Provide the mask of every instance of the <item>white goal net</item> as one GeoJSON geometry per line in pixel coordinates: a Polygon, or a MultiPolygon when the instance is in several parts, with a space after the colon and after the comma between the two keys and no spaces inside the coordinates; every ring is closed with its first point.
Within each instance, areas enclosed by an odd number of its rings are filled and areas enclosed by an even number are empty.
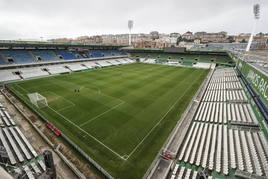
{"type": "Polygon", "coordinates": [[[32,104],[33,104],[37,107],[40,108],[48,106],[47,99],[43,96],[38,93],[30,93],[32,94],[28,94],[28,96],[32,104]]]}

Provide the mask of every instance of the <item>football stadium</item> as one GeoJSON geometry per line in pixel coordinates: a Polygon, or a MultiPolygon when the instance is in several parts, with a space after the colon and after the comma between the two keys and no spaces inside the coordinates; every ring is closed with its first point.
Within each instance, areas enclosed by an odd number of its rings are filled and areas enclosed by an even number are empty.
{"type": "MultiPolygon", "coordinates": [[[[230,51],[187,51],[183,48],[149,49],[129,49],[122,46],[114,46],[56,43],[2,41],[0,53],[1,95],[19,111],[38,132],[42,137],[47,138],[40,129],[44,126],[54,138],[58,138],[74,152],[76,158],[83,158],[85,163],[89,163],[101,177],[116,178],[195,178],[203,176],[210,178],[267,178],[268,174],[267,111],[267,73],[257,68],[257,64],[252,64],[240,58],[230,51]],[[30,116],[23,114],[26,107],[30,116]]],[[[10,110],[3,102],[1,106],[1,125],[0,136],[2,147],[1,159],[6,165],[6,170],[11,174],[25,173],[28,178],[34,178],[53,168],[46,164],[44,157],[36,152],[34,148],[35,143],[30,143],[15,119],[14,115],[9,114],[10,110]]],[[[77,167],[73,164],[69,166],[72,170],[77,171],[77,167]]],[[[56,147],[55,149],[63,155],[68,155],[56,147]]],[[[83,172],[77,172],[77,176],[83,177],[83,172]]]]}
{"type": "Polygon", "coordinates": [[[248,3],[238,2],[214,2],[207,0],[201,3],[196,2],[173,2],[136,3],[115,1],[106,3],[99,1],[89,2],[77,0],[77,2],[17,1],[1,2],[0,59],[0,179],[181,179],[268,179],[268,33],[255,33],[256,28],[260,31],[267,28],[262,24],[257,28],[260,17],[260,3],[253,6],[254,18],[252,22],[246,22],[247,15],[239,16],[248,10],[248,3]],[[129,34],[122,31],[120,23],[130,16],[138,18],[139,29],[133,33],[133,20],[128,21],[129,34]],[[240,33],[248,24],[254,22],[252,33],[240,33]],[[158,28],[165,32],[152,31],[147,34],[139,32],[148,28],[158,28]],[[197,32],[188,31],[183,34],[177,33],[190,27],[197,32]],[[199,31],[203,29],[220,31],[216,32],[199,31]],[[90,36],[77,36],[77,34],[95,34],[90,36]],[[177,32],[169,31],[174,27],[177,32]]]}

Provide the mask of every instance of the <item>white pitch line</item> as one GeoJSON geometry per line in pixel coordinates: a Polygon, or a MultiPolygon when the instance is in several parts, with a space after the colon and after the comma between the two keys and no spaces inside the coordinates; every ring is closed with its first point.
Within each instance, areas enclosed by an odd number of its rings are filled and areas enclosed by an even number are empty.
{"type": "Polygon", "coordinates": [[[107,146],[96,138],[84,130],[80,127],[75,124],[67,118],[52,108],[48,106],[47,107],[49,108],[59,115],[74,126],[76,127],[85,133],[96,141],[102,145],[117,156],[123,160],[127,160],[125,159],[120,155],[107,146]]]}
{"type": "MultiPolygon", "coordinates": [[[[137,149],[146,139],[153,131],[161,122],[167,115],[171,110],[177,103],[186,93],[187,91],[188,93],[188,89],[192,87],[194,83],[192,83],[192,85],[187,88],[181,97],[176,100],[175,102],[164,115],[149,132],[141,141],[132,151],[128,156],[126,159],[127,161],[130,156],[131,158],[131,156],[137,149]]],[[[195,83],[197,80],[196,78],[195,83]]]]}
{"type": "Polygon", "coordinates": [[[69,106],[64,107],[57,110],[58,111],[62,111],[69,108],[73,107],[73,105],[69,105],[69,106]]]}
{"type": "MultiPolygon", "coordinates": [[[[96,86],[91,86],[94,88],[98,89],[98,93],[103,96],[110,98],[112,98],[116,100],[119,100],[121,102],[126,102],[122,100],[123,99],[117,98],[106,94],[100,91],[102,90],[100,88],[96,86]]],[[[89,88],[91,87],[85,87],[86,89],[91,90],[93,90],[89,88]]]]}
{"type": "MultiPolygon", "coordinates": [[[[69,100],[64,97],[59,95],[54,92],[50,91],[45,91],[51,93],[61,98],[62,98],[73,105],[74,106],[76,106],[73,102],[69,100]]],[[[41,91],[41,93],[42,93],[42,92],[41,91]]],[[[43,91],[43,93],[44,93],[44,92],[43,91]]]]}
{"type": "Polygon", "coordinates": [[[11,88],[16,91],[16,92],[22,96],[24,95],[18,91],[14,88],[14,86],[11,88]]]}
{"type": "MultiPolygon", "coordinates": [[[[102,93],[101,92],[100,88],[96,86],[91,86],[94,88],[98,90],[98,94],[102,93]]],[[[85,87],[86,89],[91,90],[93,89],[89,89],[92,87],[85,87]]]]}
{"type": "MultiPolygon", "coordinates": [[[[126,159],[116,152],[114,151],[110,148],[100,141],[95,137],[84,130],[75,124],[67,118],[55,110],[49,106],[46,106],[49,108],[59,115],[74,126],[77,127],[77,128],[85,133],[96,141],[102,145],[107,149],[117,156],[121,159],[124,160],[128,160],[126,159]]],[[[25,89],[21,87],[22,89],[28,93],[29,92],[25,89]]]]}
{"type": "Polygon", "coordinates": [[[118,104],[109,109],[110,110],[105,111],[102,113],[94,117],[80,125],[79,126],[81,127],[89,123],[103,115],[107,113],[121,105],[125,103],[126,102],[122,102],[118,104]]]}
{"type": "Polygon", "coordinates": [[[83,86],[82,86],[78,89],[81,90],[85,87],[83,86]]]}
{"type": "Polygon", "coordinates": [[[18,84],[15,84],[15,85],[27,93],[28,93],[30,92],[26,90],[18,84]]]}

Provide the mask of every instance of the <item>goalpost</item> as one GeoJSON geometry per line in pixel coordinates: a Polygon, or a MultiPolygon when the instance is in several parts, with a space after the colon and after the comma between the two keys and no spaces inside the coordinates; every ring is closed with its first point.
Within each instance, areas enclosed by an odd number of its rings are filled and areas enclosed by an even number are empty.
{"type": "Polygon", "coordinates": [[[31,93],[29,94],[28,95],[28,96],[32,104],[33,104],[37,107],[40,108],[48,106],[47,99],[43,96],[38,93],[31,93]]]}

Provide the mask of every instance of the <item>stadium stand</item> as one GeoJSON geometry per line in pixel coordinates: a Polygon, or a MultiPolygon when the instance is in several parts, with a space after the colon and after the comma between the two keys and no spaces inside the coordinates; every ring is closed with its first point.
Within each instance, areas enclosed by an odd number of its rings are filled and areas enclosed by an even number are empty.
{"type": "Polygon", "coordinates": [[[238,82],[227,82],[225,83],[210,83],[208,87],[208,90],[226,90],[224,89],[231,90],[241,90],[242,88],[241,84],[238,82]]]}
{"type": "Polygon", "coordinates": [[[83,62],[84,65],[89,69],[93,68],[102,67],[94,62],[95,61],[90,62],[86,61],[88,62],[83,62]]]}
{"type": "Polygon", "coordinates": [[[117,59],[117,61],[118,61],[122,64],[127,64],[132,62],[129,62],[125,59],[117,59]]]}
{"type": "Polygon", "coordinates": [[[204,97],[203,101],[222,102],[228,102],[226,101],[233,102],[231,101],[238,102],[247,102],[247,98],[243,90],[218,90],[214,91],[210,90],[208,91],[207,91],[204,97]]]}
{"type": "Polygon", "coordinates": [[[49,62],[53,62],[65,60],[67,61],[70,60],[80,60],[86,58],[94,59],[97,58],[102,58],[115,57],[126,56],[126,54],[117,50],[95,50],[80,52],[64,50],[0,50],[0,66],[4,65],[15,64],[23,64],[49,62]]]}
{"type": "Polygon", "coordinates": [[[6,164],[12,166],[13,170],[12,174],[13,173],[17,173],[16,172],[22,175],[23,175],[24,172],[26,174],[28,178],[35,178],[35,176],[39,176],[40,174],[46,170],[46,168],[43,160],[40,158],[35,150],[21,131],[16,125],[16,124],[12,118],[6,110],[2,104],[0,104],[0,146],[2,145],[5,149],[7,153],[8,159],[8,163],[6,164]]]}
{"type": "Polygon", "coordinates": [[[143,61],[141,62],[148,63],[156,63],[156,60],[154,59],[143,59],[143,61]]]}
{"type": "Polygon", "coordinates": [[[266,157],[262,158],[257,156],[256,153],[264,153],[268,146],[267,141],[264,139],[263,134],[257,131],[236,129],[230,128],[225,125],[217,125],[209,123],[205,123],[193,122],[188,136],[181,149],[179,157],[179,161],[188,162],[197,166],[201,166],[206,169],[207,167],[211,170],[215,170],[220,173],[221,172],[225,175],[229,174],[228,168],[237,168],[241,170],[244,170],[251,174],[253,173],[259,176],[268,176],[267,169],[267,164],[268,158],[266,157]],[[205,146],[204,143],[205,139],[207,139],[205,146]],[[229,142],[230,149],[227,147],[229,142]],[[202,163],[199,161],[202,157],[202,163]],[[197,147],[199,148],[197,153],[197,147]],[[265,173],[261,172],[265,170],[265,173]],[[232,145],[235,143],[237,145],[232,145]],[[208,150],[210,152],[208,155],[208,150]],[[262,145],[255,145],[260,144],[262,145]]]}
{"type": "Polygon", "coordinates": [[[0,70],[0,74],[1,78],[0,77],[0,82],[9,81],[17,80],[21,79],[19,76],[13,73],[14,70],[0,70]]]}
{"type": "Polygon", "coordinates": [[[83,67],[81,63],[69,63],[65,65],[72,71],[79,71],[87,69],[88,68],[84,66],[83,67]]]}
{"type": "Polygon", "coordinates": [[[112,64],[105,60],[101,60],[96,62],[95,63],[99,64],[101,67],[105,67],[113,65],[112,64]]]}
{"type": "Polygon", "coordinates": [[[46,71],[42,70],[42,68],[38,67],[31,67],[27,68],[24,68],[20,69],[21,73],[21,76],[25,79],[35,77],[43,76],[47,76],[50,74],[46,71]]]}
{"type": "Polygon", "coordinates": [[[19,64],[32,63],[36,62],[36,58],[35,60],[34,58],[28,51],[24,50],[2,50],[1,52],[4,56],[5,58],[11,60],[9,61],[14,61],[14,63],[19,64]]]}
{"type": "Polygon", "coordinates": [[[89,61],[77,62],[73,63],[68,63],[45,65],[34,67],[22,67],[14,69],[6,70],[0,70],[0,76],[1,74],[0,82],[10,81],[38,77],[46,76],[54,74],[67,73],[78,71],[95,68],[100,67],[106,67],[116,65],[132,63],[134,62],[133,60],[126,58],[122,59],[116,59],[89,61]]]}
{"type": "Polygon", "coordinates": [[[54,51],[50,50],[32,50],[31,53],[35,56],[38,61],[56,61],[61,59],[59,58],[58,58],[54,51]]]}
{"type": "Polygon", "coordinates": [[[53,65],[47,66],[48,71],[52,74],[56,74],[65,73],[71,72],[71,70],[65,67],[64,64],[60,64],[58,65],[53,65]]]}
{"type": "MultiPolygon", "coordinates": [[[[198,171],[193,170],[189,168],[184,167],[186,166],[181,166],[178,164],[177,163],[172,171],[172,174],[170,178],[171,179],[194,179],[198,178],[198,171]]],[[[208,176],[208,179],[212,178],[210,177],[212,176],[208,176]]]]}
{"type": "Polygon", "coordinates": [[[268,157],[267,153],[268,145],[263,133],[258,127],[258,121],[251,106],[247,101],[247,98],[243,90],[236,73],[233,68],[226,68],[224,69],[216,69],[208,85],[208,87],[205,93],[185,138],[179,150],[178,161],[208,169],[227,176],[230,172],[229,169],[237,169],[236,172],[245,171],[248,176],[254,175],[257,176],[268,176],[268,157]]]}
{"type": "Polygon", "coordinates": [[[4,59],[2,54],[0,52],[0,65],[3,65],[12,64],[12,63],[5,60],[4,59]]]}
{"type": "Polygon", "coordinates": [[[60,50],[55,50],[55,52],[59,59],[60,58],[61,58],[65,60],[72,60],[77,59],[77,55],[74,53],[68,51],[60,50]]]}
{"type": "Polygon", "coordinates": [[[109,62],[113,65],[121,65],[122,63],[120,61],[116,60],[109,60],[109,62]]]}
{"type": "Polygon", "coordinates": [[[241,85],[239,84],[239,80],[236,73],[235,73],[234,69],[230,68],[226,68],[224,69],[217,69],[214,73],[208,86],[209,91],[208,89],[206,92],[204,96],[203,101],[220,102],[247,102],[247,98],[244,91],[241,89],[241,85]]]}
{"type": "Polygon", "coordinates": [[[134,61],[128,58],[123,59],[129,63],[134,63],[134,61]]]}
{"type": "Polygon", "coordinates": [[[250,104],[223,103],[217,102],[202,102],[197,112],[197,114],[194,120],[199,121],[220,123],[224,123],[233,122],[242,123],[257,124],[257,120],[251,107],[250,104]]]}
{"type": "Polygon", "coordinates": [[[197,63],[192,65],[193,67],[202,68],[209,69],[211,67],[211,63],[207,63],[197,62],[197,63]]]}
{"type": "Polygon", "coordinates": [[[89,58],[99,58],[104,57],[105,53],[108,57],[107,53],[104,52],[104,53],[101,51],[99,50],[95,50],[97,51],[89,51],[85,53],[87,54],[89,58]]]}

